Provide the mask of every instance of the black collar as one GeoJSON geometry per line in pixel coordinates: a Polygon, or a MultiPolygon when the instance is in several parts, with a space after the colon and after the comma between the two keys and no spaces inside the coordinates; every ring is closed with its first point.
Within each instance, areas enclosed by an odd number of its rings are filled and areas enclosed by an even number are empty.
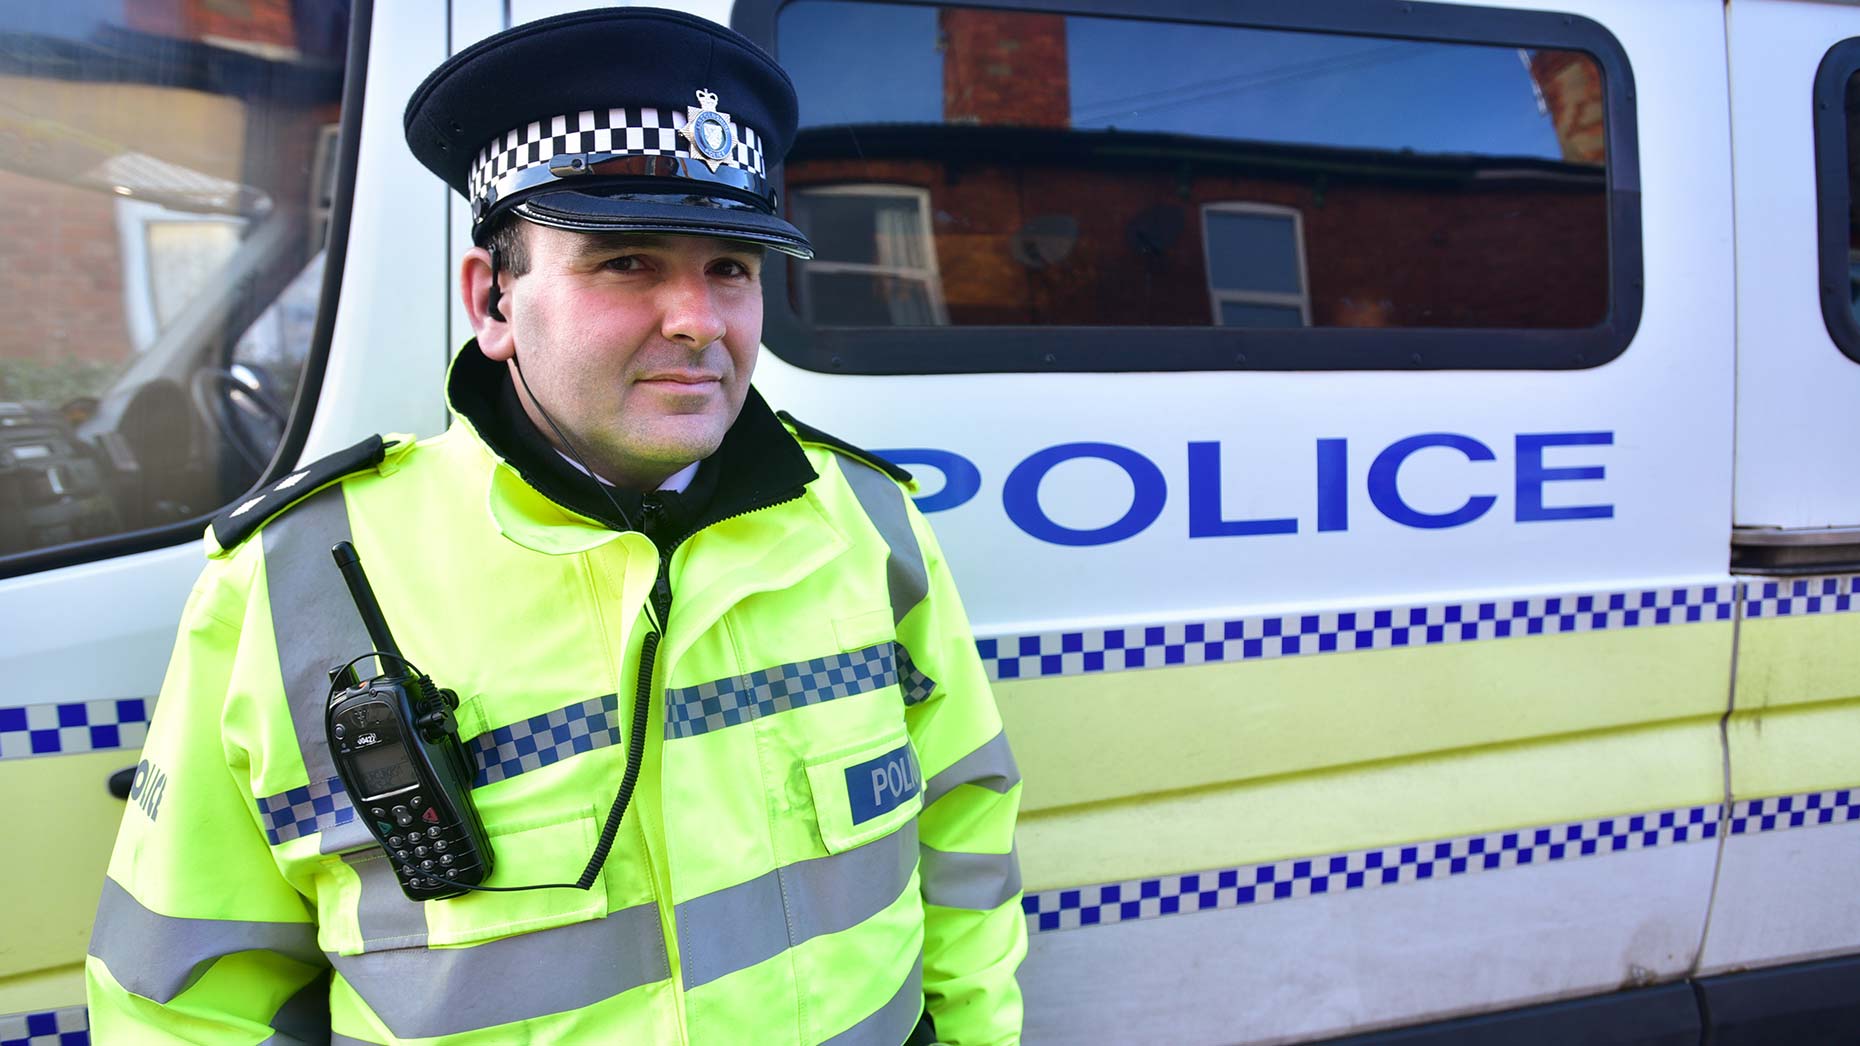
{"type": "MultiPolygon", "coordinates": [[[[697,475],[683,494],[659,490],[645,495],[615,487],[607,488],[636,525],[647,515],[662,521],[645,529],[663,551],[714,522],[798,497],[805,485],[818,477],[799,445],[752,386],[741,411],[716,452],[700,463],[697,475]],[[652,503],[654,512],[642,511],[652,503]]],[[[506,367],[483,356],[473,339],[458,353],[448,379],[448,398],[453,410],[468,421],[488,447],[516,470],[526,483],[560,506],[616,530],[628,529],[598,486],[599,481],[577,470],[538,432],[522,408],[506,367]]]]}

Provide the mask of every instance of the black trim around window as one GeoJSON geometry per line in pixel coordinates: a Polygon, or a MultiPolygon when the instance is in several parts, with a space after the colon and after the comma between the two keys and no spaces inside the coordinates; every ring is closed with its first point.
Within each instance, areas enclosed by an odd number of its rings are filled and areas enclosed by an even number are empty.
{"type": "Polygon", "coordinates": [[[1824,322],[1835,345],[1849,358],[1860,363],[1860,323],[1855,320],[1851,296],[1850,239],[1853,173],[1850,169],[1846,106],[1846,84],[1860,68],[1860,37],[1838,42],[1826,53],[1817,70],[1813,91],[1814,111],[1815,165],[1818,193],[1818,254],[1821,304],[1824,322]]]}
{"type": "MultiPolygon", "coordinates": [[[[1595,59],[1602,71],[1607,110],[1605,123],[1608,189],[1609,313],[1599,325],[1583,329],[1299,328],[1005,326],[821,328],[808,324],[790,304],[787,265],[769,265],[764,273],[766,307],[764,343],[784,361],[818,372],[874,374],[1240,370],[1310,370],[1579,369],[1604,365],[1624,352],[1639,326],[1643,301],[1643,265],[1635,88],[1627,55],[1610,31],[1591,19],[1565,14],[1385,0],[1316,4],[1287,0],[960,0],[965,6],[1267,28],[1350,33],[1433,41],[1582,51],[1595,59]]],[[[776,53],[776,19],[788,0],[737,0],[732,27],[776,53]]]]}
{"type": "MultiPolygon", "coordinates": [[[[283,477],[296,463],[305,446],[327,363],[345,265],[359,155],[373,5],[373,0],[353,0],[339,120],[337,181],[332,202],[323,276],[312,338],[286,429],[270,464],[242,497],[283,477]]],[[[215,505],[210,511],[188,520],[162,526],[58,545],[0,558],[0,578],[13,577],[162,548],[199,540],[210,519],[225,506],[215,505]]]]}

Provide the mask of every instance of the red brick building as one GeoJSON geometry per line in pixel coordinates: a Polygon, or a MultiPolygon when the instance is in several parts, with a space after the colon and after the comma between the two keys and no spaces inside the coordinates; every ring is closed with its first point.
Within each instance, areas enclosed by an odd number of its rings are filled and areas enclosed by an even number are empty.
{"type": "MultiPolygon", "coordinates": [[[[944,124],[804,129],[785,169],[789,195],[804,213],[810,189],[867,186],[920,192],[941,298],[938,321],[956,324],[1197,325],[1213,323],[1221,294],[1210,284],[1207,213],[1229,205],[1288,224],[1299,239],[1295,292],[1250,297],[1278,302],[1281,320],[1302,305],[1304,323],[1320,326],[1583,328],[1602,320],[1608,305],[1607,205],[1600,77],[1591,59],[1569,52],[1538,52],[1529,67],[1557,129],[1564,160],[1422,155],[1382,150],[1313,147],[1196,136],[1071,129],[1065,20],[1061,15],[946,9],[941,12],[944,124]]],[[[874,294],[898,294],[897,283],[879,284],[874,294]]]]}

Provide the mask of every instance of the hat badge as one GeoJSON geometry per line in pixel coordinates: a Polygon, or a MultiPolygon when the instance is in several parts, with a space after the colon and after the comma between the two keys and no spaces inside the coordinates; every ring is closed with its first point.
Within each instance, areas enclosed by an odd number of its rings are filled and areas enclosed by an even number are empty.
{"type": "Polygon", "coordinates": [[[713,173],[731,157],[735,144],[735,132],[729,117],[716,109],[718,95],[706,89],[699,89],[695,94],[699,105],[686,107],[686,124],[680,133],[688,140],[693,155],[706,164],[713,173]]]}

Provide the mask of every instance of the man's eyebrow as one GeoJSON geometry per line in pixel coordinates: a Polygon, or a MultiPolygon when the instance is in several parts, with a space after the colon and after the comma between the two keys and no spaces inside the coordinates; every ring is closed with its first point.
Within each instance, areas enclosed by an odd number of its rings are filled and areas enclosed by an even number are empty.
{"type": "Polygon", "coordinates": [[[611,233],[584,233],[575,237],[569,253],[576,258],[584,258],[634,247],[663,247],[668,245],[670,237],[649,233],[615,232],[611,233]]]}

